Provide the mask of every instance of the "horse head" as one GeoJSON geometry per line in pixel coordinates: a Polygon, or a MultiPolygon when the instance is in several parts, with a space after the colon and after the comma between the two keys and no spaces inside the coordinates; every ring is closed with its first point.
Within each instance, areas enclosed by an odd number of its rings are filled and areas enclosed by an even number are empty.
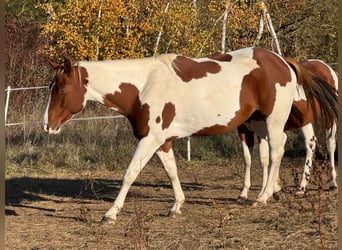
{"type": "Polygon", "coordinates": [[[80,66],[76,63],[72,63],[69,58],[65,58],[63,66],[53,62],[49,62],[49,63],[55,71],[55,76],[49,87],[49,94],[45,112],[43,116],[42,125],[43,129],[50,134],[56,134],[60,132],[61,126],[71,119],[73,116],[81,111],[85,105],[85,95],[87,90],[88,76],[86,69],[80,66]]]}

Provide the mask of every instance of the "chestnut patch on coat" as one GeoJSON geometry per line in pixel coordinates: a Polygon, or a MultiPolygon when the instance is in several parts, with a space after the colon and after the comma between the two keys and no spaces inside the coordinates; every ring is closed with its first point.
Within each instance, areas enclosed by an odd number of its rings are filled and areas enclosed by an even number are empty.
{"type": "Polygon", "coordinates": [[[278,56],[268,51],[254,47],[253,52],[253,59],[256,60],[259,67],[254,69],[247,75],[243,78],[240,96],[240,107],[249,106],[257,107],[259,112],[255,115],[254,119],[259,120],[264,118],[272,112],[275,101],[276,91],[275,85],[286,86],[287,83],[291,81],[291,75],[289,66],[278,56]]]}
{"type": "Polygon", "coordinates": [[[176,140],[179,137],[175,136],[173,136],[168,138],[164,141],[166,142],[158,148],[158,151],[162,151],[166,153],[168,153],[172,147],[172,141],[176,140]]]}
{"type": "Polygon", "coordinates": [[[325,81],[331,86],[332,86],[335,90],[337,86],[336,85],[333,77],[330,70],[326,65],[319,61],[300,61],[299,64],[300,64],[310,71],[318,76],[325,81]]]}
{"type": "Polygon", "coordinates": [[[172,61],[172,66],[176,73],[184,82],[188,82],[192,80],[193,79],[199,79],[207,76],[207,73],[211,73],[214,74],[220,72],[221,68],[219,64],[215,62],[211,61],[197,62],[189,58],[182,56],[178,56],[172,61]]]}
{"type": "Polygon", "coordinates": [[[159,150],[157,151],[162,151],[166,153],[170,152],[169,151],[172,147],[172,141],[167,141],[157,149],[159,150]]]}
{"type": "Polygon", "coordinates": [[[191,135],[196,136],[213,135],[226,133],[227,132],[234,128],[236,127],[233,127],[221,125],[216,124],[209,127],[205,127],[202,129],[191,135]]]}
{"type": "Polygon", "coordinates": [[[242,125],[238,126],[238,133],[241,141],[245,141],[248,147],[253,147],[254,145],[254,132],[249,129],[246,124],[240,124],[242,125]]]}
{"type": "Polygon", "coordinates": [[[175,109],[175,105],[173,103],[169,102],[165,104],[162,113],[162,128],[163,130],[169,127],[174,118],[176,114],[175,109]]]}
{"type": "MultiPolygon", "coordinates": [[[[306,100],[301,100],[299,101],[294,101],[292,105],[290,114],[285,126],[284,130],[286,131],[291,130],[298,129],[306,125],[314,120],[314,116],[313,111],[311,107],[306,100]]],[[[316,110],[320,111],[319,110],[319,106],[316,100],[315,102],[316,106],[316,110]]]]}
{"type": "Polygon", "coordinates": [[[256,60],[259,67],[254,69],[243,77],[241,85],[240,98],[240,109],[235,113],[235,117],[230,120],[226,125],[220,125],[216,124],[202,129],[196,132],[194,135],[207,135],[227,132],[235,128],[249,120],[265,120],[268,115],[272,113],[275,100],[276,89],[275,86],[277,83],[284,87],[291,80],[291,76],[289,66],[278,56],[268,51],[262,49],[254,48],[253,59],[256,60]]]}
{"type": "Polygon", "coordinates": [[[117,91],[113,94],[106,94],[103,98],[104,104],[109,107],[113,107],[117,109],[119,113],[120,113],[127,117],[130,122],[132,126],[134,135],[139,139],[140,139],[148,135],[149,131],[148,121],[149,121],[149,104],[142,104],[139,98],[139,91],[135,85],[128,83],[121,83],[119,87],[121,91],[117,91]]]}
{"type": "Polygon", "coordinates": [[[231,61],[233,57],[229,54],[215,54],[217,55],[213,55],[209,57],[211,59],[224,62],[229,62],[231,61]]]}

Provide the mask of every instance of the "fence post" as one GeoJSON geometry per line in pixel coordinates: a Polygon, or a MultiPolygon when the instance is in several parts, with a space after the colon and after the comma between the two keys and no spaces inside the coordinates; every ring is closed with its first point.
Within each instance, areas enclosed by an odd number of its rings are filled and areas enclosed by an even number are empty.
{"type": "Polygon", "coordinates": [[[191,161],[191,150],[190,137],[188,137],[187,140],[187,160],[190,161],[191,161]]]}
{"type": "Polygon", "coordinates": [[[7,123],[7,117],[8,109],[10,94],[11,88],[9,85],[7,88],[6,102],[5,107],[5,126],[7,123]]]}

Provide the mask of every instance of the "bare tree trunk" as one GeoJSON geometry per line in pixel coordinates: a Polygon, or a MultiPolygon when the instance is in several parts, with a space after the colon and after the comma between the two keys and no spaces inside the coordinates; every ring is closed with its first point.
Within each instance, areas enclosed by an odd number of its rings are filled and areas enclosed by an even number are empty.
{"type": "MultiPolygon", "coordinates": [[[[203,49],[209,38],[212,34],[209,34],[206,38],[201,47],[198,53],[197,52],[197,57],[201,55],[199,54],[201,54],[203,49]]],[[[223,18],[224,14],[223,14],[217,19],[216,20],[212,28],[214,31],[214,29],[220,20],[223,18]]]]}
{"type": "Polygon", "coordinates": [[[254,43],[254,46],[258,46],[259,43],[261,39],[264,29],[264,24],[263,15],[261,15],[260,18],[259,25],[259,29],[258,34],[254,43]]]}
{"type": "MultiPolygon", "coordinates": [[[[96,55],[95,53],[96,59],[97,60],[99,60],[99,27],[97,33],[97,35],[95,43],[96,49],[95,47],[96,51],[96,55]]],[[[102,10],[103,0],[101,0],[98,13],[97,21],[99,26],[100,26],[101,17],[102,13],[102,10]]]]}
{"type": "MultiPolygon", "coordinates": [[[[160,41],[162,33],[163,28],[165,21],[165,17],[161,27],[160,28],[160,29],[157,39],[154,49],[154,55],[156,55],[160,41]]],[[[166,15],[168,11],[170,3],[171,2],[168,2],[165,8],[164,13],[166,15]]]]}
{"type": "Polygon", "coordinates": [[[192,3],[193,1],[193,5],[196,9],[197,7],[197,0],[193,0],[192,3]]]}
{"type": "Polygon", "coordinates": [[[274,30],[271,18],[267,8],[263,0],[261,3],[261,8],[263,12],[263,16],[260,19],[259,31],[258,35],[256,39],[256,44],[259,43],[263,30],[264,23],[263,18],[265,18],[267,26],[271,34],[272,38],[273,41],[276,47],[276,49],[279,55],[282,55],[280,47],[275,30],[274,30]]]}
{"type": "Polygon", "coordinates": [[[226,33],[227,25],[228,13],[228,9],[230,1],[228,0],[226,2],[224,14],[223,19],[222,34],[221,49],[221,53],[223,54],[225,53],[225,49],[226,33]]]}

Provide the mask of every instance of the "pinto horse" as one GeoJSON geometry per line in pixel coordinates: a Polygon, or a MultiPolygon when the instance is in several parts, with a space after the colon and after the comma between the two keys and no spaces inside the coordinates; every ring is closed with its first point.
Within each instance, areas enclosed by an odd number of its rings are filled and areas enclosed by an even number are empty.
{"type": "Polygon", "coordinates": [[[103,222],[114,223],[130,188],[140,172],[156,151],[173,186],[175,201],[170,210],[170,215],[181,214],[181,207],[185,199],[178,176],[176,163],[171,143],[176,139],[191,136],[210,135],[228,132],[245,123],[255,131],[261,131],[267,135],[271,157],[269,174],[266,187],[255,203],[264,203],[277,191],[273,180],[277,177],[286,139],[284,129],[294,98],[298,95],[305,95],[311,106],[317,100],[327,123],[331,125],[337,118],[337,100],[335,91],[324,84],[316,77],[299,64],[297,72],[280,56],[270,51],[259,48],[246,48],[211,58],[191,58],[174,54],[167,54],[148,58],[105,61],[80,61],[74,64],[66,58],[63,65],[49,62],[56,72],[55,77],[51,84],[47,104],[42,123],[44,130],[50,134],[56,134],[60,132],[62,125],[83,109],[88,101],[92,100],[103,104],[127,117],[132,127],[134,135],[139,141],[134,154],[123,178],[122,186],[114,203],[103,217],[103,222]]]}
{"type": "MultiPolygon", "coordinates": [[[[312,169],[312,160],[316,145],[316,138],[314,132],[312,123],[314,119],[312,110],[310,105],[307,105],[306,99],[297,99],[299,100],[294,100],[290,115],[285,126],[285,131],[291,131],[297,129],[301,129],[305,140],[306,156],[302,178],[297,194],[301,194],[304,193],[310,178],[310,172],[312,169]]],[[[242,145],[245,168],[245,176],[243,188],[238,198],[247,199],[248,197],[248,192],[251,185],[251,164],[254,141],[254,132],[245,125],[243,124],[238,127],[239,138],[240,137],[242,145]]],[[[338,87],[338,80],[337,73],[329,66],[321,60],[311,59],[313,60],[301,61],[299,63],[322,79],[329,85],[337,91],[338,87]]],[[[334,152],[336,148],[336,140],[335,136],[337,131],[336,122],[326,129],[326,142],[330,161],[332,178],[329,186],[332,190],[337,188],[337,187],[334,152]]],[[[258,137],[260,161],[263,169],[263,181],[261,191],[265,188],[268,172],[269,154],[267,141],[263,138],[258,137]]]]}

